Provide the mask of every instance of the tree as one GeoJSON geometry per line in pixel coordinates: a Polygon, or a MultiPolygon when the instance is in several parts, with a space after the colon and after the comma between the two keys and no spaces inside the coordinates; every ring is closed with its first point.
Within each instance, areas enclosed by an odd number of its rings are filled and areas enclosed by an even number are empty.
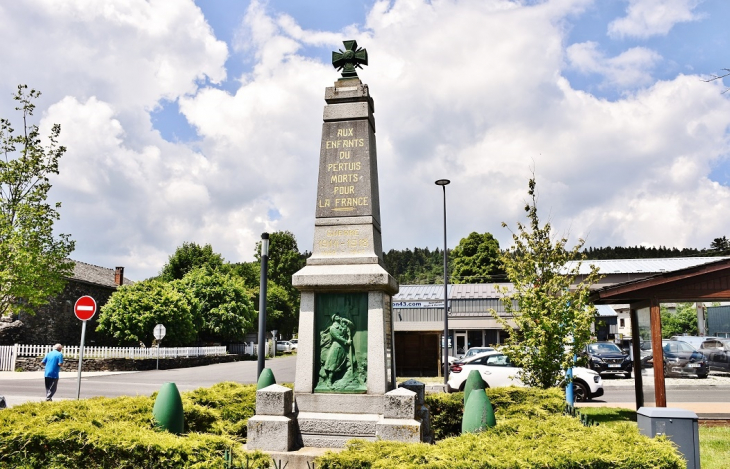
{"type": "MultiPolygon", "coordinates": [[[[707,80],[702,80],[705,82],[710,82],[718,80],[723,80],[721,79],[730,76],[730,69],[726,68],[721,69],[726,73],[724,73],[720,75],[712,75],[712,78],[711,78],[707,80]]],[[[730,88],[726,88],[722,93],[724,94],[730,90],[730,88]]]]}
{"type": "MultiPolygon", "coordinates": [[[[503,295],[504,308],[519,330],[509,335],[503,352],[517,365],[523,368],[521,379],[527,385],[546,388],[558,385],[563,376],[563,371],[573,366],[574,351],[582,349],[590,340],[590,327],[595,318],[595,308],[588,302],[590,286],[600,278],[594,265],[589,275],[581,283],[571,287],[579,270],[580,262],[567,271],[566,265],[568,261],[583,259],[579,251],[585,242],[581,239],[572,250],[566,250],[567,238],[563,237],[553,241],[550,223],[540,226],[537,210],[536,182],[533,177],[529,182],[528,193],[532,201],[525,205],[529,225],[517,224],[517,233],[512,232],[514,245],[502,254],[501,259],[513,288],[497,287],[503,295]]],[[[507,330],[513,331],[508,318],[500,316],[492,310],[493,317],[507,330]]]]}
{"type": "Polygon", "coordinates": [[[0,119],[0,179],[0,317],[9,313],[25,312],[33,315],[37,307],[48,303],[49,299],[61,292],[65,283],[64,277],[72,275],[74,264],[68,258],[74,247],[74,243],[67,234],[53,235],[53,223],[61,218],[58,212],[60,202],[52,206],[46,202],[51,185],[49,176],[59,173],[59,160],[66,150],[58,141],[61,129],[59,124],[53,124],[46,147],[42,143],[38,126],[29,122],[35,108],[33,101],[42,94],[34,89],[28,90],[27,85],[19,85],[17,92],[12,98],[19,103],[15,109],[22,112],[22,132],[16,135],[8,119],[0,119]]]}
{"type": "Polygon", "coordinates": [[[165,345],[170,346],[184,346],[193,343],[197,334],[194,323],[193,298],[189,293],[182,292],[169,283],[156,279],[149,279],[134,284],[118,287],[101,310],[96,331],[114,338],[121,345],[137,345],[139,341],[152,343],[154,326],[162,323],[166,328],[165,345]]]}
{"type": "Polygon", "coordinates": [[[213,270],[209,267],[200,267],[189,272],[180,280],[173,282],[173,286],[182,293],[191,295],[194,301],[192,307],[193,320],[200,340],[208,342],[231,342],[243,340],[247,331],[253,329],[253,322],[256,314],[248,293],[241,279],[213,270]]]}
{"type": "Polygon", "coordinates": [[[698,335],[698,329],[697,312],[695,304],[691,303],[676,303],[676,312],[672,313],[663,305],[660,308],[661,313],[662,333],[663,338],[669,338],[676,335],[698,335]]]}
{"type": "Polygon", "coordinates": [[[453,260],[453,270],[451,276],[453,283],[487,283],[493,281],[493,277],[504,273],[500,265],[499,257],[501,253],[499,243],[491,233],[480,234],[472,231],[466,238],[461,239],[459,243],[452,251],[451,256],[453,260]]]}
{"type": "MultiPolygon", "coordinates": [[[[270,234],[269,249],[268,274],[268,279],[287,289],[289,292],[298,296],[298,292],[292,287],[292,275],[305,266],[307,256],[300,253],[298,249],[297,242],[294,234],[288,231],[278,231],[270,234]]],[[[255,258],[260,264],[261,258],[261,241],[256,243],[255,254],[255,258]]]]}
{"type": "Polygon", "coordinates": [[[710,249],[713,251],[715,255],[724,255],[730,252],[730,241],[724,235],[720,238],[715,238],[710,245],[710,249]]]}
{"type": "Polygon", "coordinates": [[[202,247],[196,243],[192,242],[184,242],[169,258],[168,262],[163,267],[158,277],[165,281],[181,280],[187,273],[196,268],[206,266],[214,270],[222,267],[224,260],[220,254],[213,252],[211,245],[207,244],[202,247]]]}

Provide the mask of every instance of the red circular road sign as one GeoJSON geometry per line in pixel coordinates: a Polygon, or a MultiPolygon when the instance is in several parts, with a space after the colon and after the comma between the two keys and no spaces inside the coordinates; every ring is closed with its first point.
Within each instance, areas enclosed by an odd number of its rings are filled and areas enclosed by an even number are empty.
{"type": "Polygon", "coordinates": [[[83,321],[91,319],[94,315],[96,311],[97,306],[96,302],[92,297],[88,296],[81,296],[76,302],[74,308],[74,312],[77,318],[83,321]]]}

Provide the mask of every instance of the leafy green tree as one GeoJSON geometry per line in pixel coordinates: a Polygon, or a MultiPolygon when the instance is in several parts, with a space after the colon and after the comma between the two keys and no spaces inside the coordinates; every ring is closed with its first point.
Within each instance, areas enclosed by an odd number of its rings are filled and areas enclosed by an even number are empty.
{"type": "Polygon", "coordinates": [[[218,269],[222,267],[224,260],[220,254],[213,252],[211,245],[207,244],[202,247],[196,243],[192,242],[184,242],[182,246],[178,247],[160,272],[159,278],[165,281],[179,280],[183,278],[187,273],[196,268],[206,266],[212,269],[218,269]]]}
{"type": "MultiPolygon", "coordinates": [[[[385,269],[401,284],[414,284],[419,285],[443,283],[443,252],[436,248],[433,252],[426,248],[419,248],[415,247],[412,252],[410,249],[400,250],[391,249],[383,255],[385,269]]],[[[447,270],[451,273],[453,265],[453,261],[452,256],[449,256],[447,270]]]]}
{"type": "MultiPolygon", "coordinates": [[[[292,286],[292,275],[305,266],[307,255],[299,252],[295,235],[288,231],[278,231],[270,234],[269,240],[269,254],[267,278],[279,285],[287,289],[290,293],[298,295],[298,293],[292,286]]],[[[256,261],[260,264],[261,258],[261,241],[256,243],[255,254],[256,261]]]]}
{"type": "Polygon", "coordinates": [[[298,311],[299,302],[293,300],[291,295],[286,288],[270,281],[267,286],[267,330],[276,330],[284,336],[289,336],[298,328],[298,311]]]}
{"type": "Polygon", "coordinates": [[[259,262],[243,262],[239,263],[224,264],[224,271],[241,279],[246,287],[253,288],[260,286],[260,266],[259,262]]]}
{"type": "Polygon", "coordinates": [[[194,298],[188,293],[182,292],[169,283],[156,279],[150,279],[130,285],[119,287],[101,309],[97,331],[115,339],[121,345],[137,345],[139,341],[150,344],[153,339],[153,332],[155,325],[162,324],[166,326],[165,346],[185,346],[194,342],[196,335],[194,320],[194,298]]]}
{"type": "Polygon", "coordinates": [[[676,303],[676,311],[672,314],[664,305],[660,306],[662,327],[662,334],[663,338],[669,338],[676,335],[698,335],[698,324],[696,307],[694,303],[676,303]]]}
{"type": "Polygon", "coordinates": [[[256,314],[248,293],[243,282],[240,278],[213,270],[209,267],[200,267],[189,272],[180,280],[173,282],[174,287],[184,294],[189,294],[193,299],[193,315],[196,328],[200,340],[207,342],[231,342],[243,340],[247,331],[253,329],[253,322],[256,314]]]}
{"type": "MultiPolygon", "coordinates": [[[[529,182],[528,193],[532,201],[524,207],[530,224],[517,223],[517,233],[513,233],[513,246],[503,253],[501,259],[513,288],[498,287],[503,295],[505,309],[517,328],[517,332],[511,333],[504,349],[505,354],[518,366],[523,368],[522,381],[531,386],[547,388],[557,385],[563,377],[562,371],[573,366],[574,351],[582,348],[590,341],[590,327],[595,319],[595,308],[588,302],[590,286],[599,279],[596,267],[592,267],[591,272],[582,282],[571,289],[579,269],[579,262],[570,270],[566,269],[566,262],[582,259],[580,251],[584,243],[583,239],[571,250],[566,249],[567,238],[553,240],[550,223],[540,226],[537,210],[536,182],[533,177],[529,182]]],[[[493,317],[507,330],[512,331],[511,321],[492,310],[493,317]]]]}
{"type": "Polygon", "coordinates": [[[29,122],[35,108],[34,102],[42,93],[19,84],[17,92],[13,97],[18,103],[16,110],[22,113],[22,131],[16,135],[8,119],[0,119],[0,210],[0,317],[9,313],[25,312],[33,315],[37,307],[48,303],[49,299],[61,292],[65,284],[64,278],[72,275],[74,263],[67,259],[74,248],[74,243],[67,234],[53,236],[53,225],[60,217],[57,210],[62,204],[49,205],[46,200],[51,186],[49,178],[52,174],[58,174],[59,160],[66,150],[58,141],[61,129],[59,124],[53,124],[46,147],[42,143],[38,126],[29,122]]]}
{"type": "Polygon", "coordinates": [[[452,250],[451,255],[453,259],[453,269],[451,277],[453,283],[488,283],[494,281],[494,276],[500,276],[504,274],[499,259],[501,253],[499,243],[491,233],[480,234],[472,231],[466,238],[461,239],[458,245],[452,250]]]}

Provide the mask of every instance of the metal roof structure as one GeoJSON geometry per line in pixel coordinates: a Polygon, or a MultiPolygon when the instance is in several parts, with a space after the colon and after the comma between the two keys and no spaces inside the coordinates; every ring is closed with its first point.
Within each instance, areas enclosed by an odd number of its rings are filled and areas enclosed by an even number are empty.
{"type": "Polygon", "coordinates": [[[598,304],[600,305],[595,305],[597,311],[597,315],[601,317],[615,317],[618,315],[616,311],[609,305],[604,305],[598,304]]]}
{"type": "MultiPolygon", "coordinates": [[[[504,295],[496,290],[495,285],[512,290],[512,284],[507,283],[497,284],[448,284],[448,299],[471,299],[502,298],[504,295]]],[[[442,283],[439,285],[401,285],[399,293],[393,296],[393,301],[443,301],[444,295],[444,287],[442,283]]]]}
{"type": "MultiPolygon", "coordinates": [[[[582,261],[578,273],[581,275],[589,274],[591,265],[598,267],[601,274],[645,273],[650,274],[674,271],[709,263],[716,262],[730,258],[728,257],[687,257],[683,258],[665,258],[643,259],[622,259],[600,260],[586,260],[582,261]]],[[[572,261],[565,264],[568,270],[574,267],[577,261],[572,261]]]]}

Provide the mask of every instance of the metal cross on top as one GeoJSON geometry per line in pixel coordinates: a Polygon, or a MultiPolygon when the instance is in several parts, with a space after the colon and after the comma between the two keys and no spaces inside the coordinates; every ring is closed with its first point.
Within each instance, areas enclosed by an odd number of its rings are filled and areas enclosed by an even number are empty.
{"type": "Polygon", "coordinates": [[[338,71],[342,71],[342,78],[352,78],[357,76],[356,68],[362,68],[362,65],[368,65],[368,58],[366,49],[358,48],[356,40],[348,40],[343,42],[346,51],[339,50],[339,52],[332,51],[332,64],[338,71]]]}

